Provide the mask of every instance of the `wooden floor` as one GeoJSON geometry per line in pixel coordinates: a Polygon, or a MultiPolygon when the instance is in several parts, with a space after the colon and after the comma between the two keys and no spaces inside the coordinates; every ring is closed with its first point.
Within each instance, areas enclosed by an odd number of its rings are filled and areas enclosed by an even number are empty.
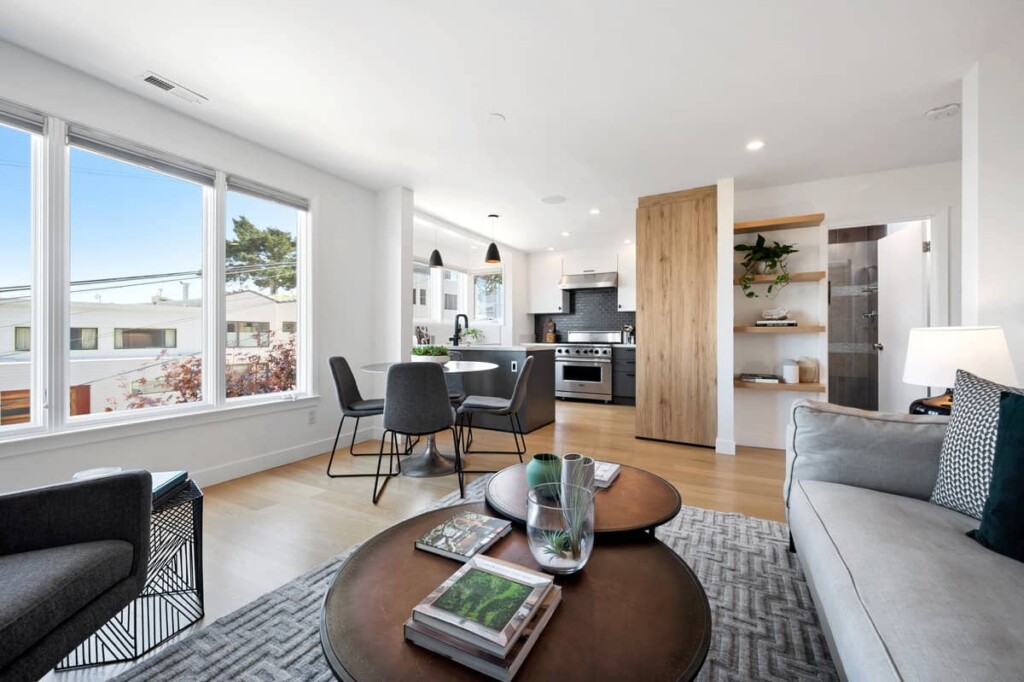
{"type": "MultiPolygon", "coordinates": [[[[329,453],[205,488],[204,529],[206,624],[298,576],[350,546],[419,511],[458,487],[454,476],[427,479],[393,478],[377,506],[370,502],[373,478],[331,479],[325,475],[329,453]]],[[[579,452],[601,459],[637,466],[660,475],[678,487],[684,504],[784,521],[781,489],[784,476],[784,452],[742,447],[735,457],[717,455],[713,450],[634,439],[633,407],[558,401],[556,422],[527,436],[528,452],[579,452]]],[[[341,447],[335,459],[335,472],[373,472],[377,457],[351,458],[341,447]]],[[[511,435],[477,429],[473,448],[511,449],[511,435]]],[[[65,682],[102,679],[125,668],[108,666],[87,672],[58,674],[50,678],[65,682]]],[[[470,468],[496,469],[519,461],[515,456],[479,455],[470,457],[470,468]]],[[[438,437],[443,449],[451,451],[451,438],[438,437]]],[[[376,449],[377,443],[357,444],[357,451],[376,449]]]]}

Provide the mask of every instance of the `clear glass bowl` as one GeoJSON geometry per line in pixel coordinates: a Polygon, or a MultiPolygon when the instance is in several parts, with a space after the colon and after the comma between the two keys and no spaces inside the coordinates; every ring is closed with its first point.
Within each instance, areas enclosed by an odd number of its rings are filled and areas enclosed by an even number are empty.
{"type": "Polygon", "coordinates": [[[558,483],[547,483],[531,488],[528,493],[527,516],[527,533],[531,553],[544,571],[555,574],[572,574],[582,569],[587,562],[593,549],[594,539],[594,514],[593,493],[583,487],[571,485],[563,486],[558,483]]]}

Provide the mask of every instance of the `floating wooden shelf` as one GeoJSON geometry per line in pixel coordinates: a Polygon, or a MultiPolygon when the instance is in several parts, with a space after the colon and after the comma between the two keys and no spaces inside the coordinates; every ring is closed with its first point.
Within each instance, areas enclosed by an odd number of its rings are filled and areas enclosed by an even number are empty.
{"type": "MultiPolygon", "coordinates": [[[[815,271],[811,272],[804,272],[790,273],[789,278],[789,282],[802,282],[819,281],[825,279],[826,275],[826,271],[815,271]]],[[[776,280],[774,275],[755,275],[752,284],[765,283],[772,283],[776,280]]],[[[734,280],[734,284],[739,285],[741,280],[737,276],[734,280]]]]}
{"type": "Polygon", "coordinates": [[[734,233],[740,234],[798,228],[814,227],[818,226],[823,222],[825,217],[823,213],[803,215],[753,221],[738,222],[734,223],[734,233]]]}
{"type": "Polygon", "coordinates": [[[826,331],[826,327],[822,325],[799,325],[801,326],[776,327],[734,326],[734,333],[769,334],[787,334],[810,333],[820,333],[826,331]]]}
{"type": "Polygon", "coordinates": [[[827,393],[827,387],[820,383],[801,383],[793,384],[779,383],[775,384],[771,383],[762,383],[746,382],[735,378],[734,383],[735,388],[741,388],[765,391],[785,391],[794,392],[827,393]]]}

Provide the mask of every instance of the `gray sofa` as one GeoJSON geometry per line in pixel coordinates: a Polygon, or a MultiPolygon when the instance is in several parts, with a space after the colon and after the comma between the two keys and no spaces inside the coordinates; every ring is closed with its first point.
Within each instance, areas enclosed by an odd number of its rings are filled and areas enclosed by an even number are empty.
{"type": "Polygon", "coordinates": [[[152,489],[150,473],[139,471],[86,481],[63,484],[0,496],[0,681],[37,680],[143,591],[148,566],[152,489]]]}
{"type": "Polygon", "coordinates": [[[787,473],[784,490],[792,540],[805,573],[838,671],[847,680],[1024,680],[1024,564],[988,550],[964,534],[979,521],[928,502],[937,477],[939,458],[947,418],[875,413],[811,401],[795,402],[787,439],[787,473]]]}

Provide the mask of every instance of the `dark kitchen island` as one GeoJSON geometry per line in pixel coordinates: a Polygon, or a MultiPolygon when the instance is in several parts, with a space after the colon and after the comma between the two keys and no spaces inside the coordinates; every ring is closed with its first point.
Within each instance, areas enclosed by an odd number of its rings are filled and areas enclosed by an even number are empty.
{"type": "MultiPolygon", "coordinates": [[[[516,346],[461,345],[449,349],[461,353],[464,360],[497,363],[498,369],[485,372],[475,372],[462,375],[467,395],[491,396],[505,398],[510,398],[521,368],[528,357],[535,357],[524,404],[518,414],[524,431],[528,433],[555,421],[554,351],[552,347],[528,345],[516,346]]],[[[508,417],[479,414],[474,416],[473,427],[511,432],[511,427],[508,417]]]]}

